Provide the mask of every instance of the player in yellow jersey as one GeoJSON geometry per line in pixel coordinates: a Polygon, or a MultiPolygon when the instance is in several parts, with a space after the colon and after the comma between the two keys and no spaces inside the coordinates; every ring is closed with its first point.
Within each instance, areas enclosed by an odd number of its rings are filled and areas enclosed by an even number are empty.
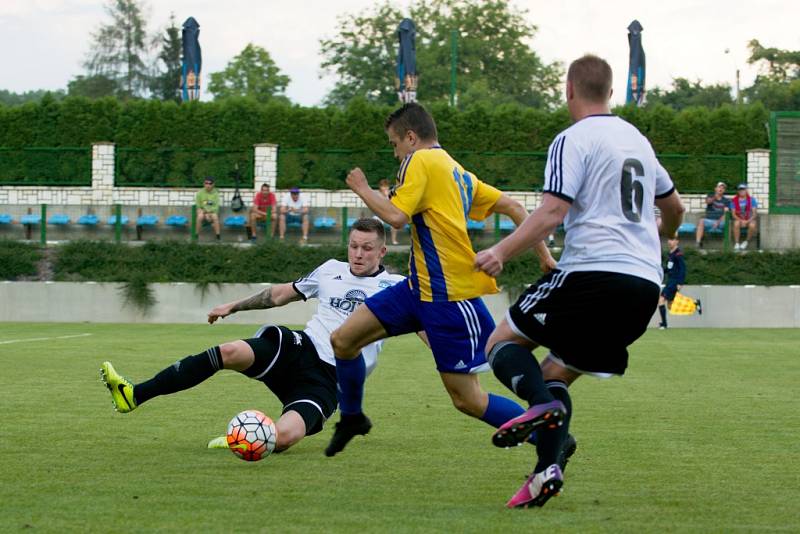
{"type": "MultiPolygon", "coordinates": [[[[475,373],[488,369],[483,347],[495,324],[480,296],[498,291],[495,279],[474,268],[475,256],[467,231],[467,219],[482,220],[494,213],[506,214],[519,226],[528,214],[523,206],[495,188],[482,182],[458,163],[438,144],[436,125],[430,114],[419,104],[406,104],[388,117],[385,128],[396,157],[401,161],[394,193],[390,199],[371,189],[363,172],[357,168],[348,173],[347,184],[379,218],[396,228],[412,224],[412,242],[408,279],[369,298],[330,336],[336,359],[341,419],[326,452],[329,457],[341,451],[352,437],[368,433],[372,424],[362,411],[365,370],[361,348],[379,339],[424,330],[444,385],[456,408],[495,427],[525,412],[522,407],[509,399],[482,391],[475,373]]],[[[556,265],[543,241],[536,249],[545,272],[556,265]]]]}

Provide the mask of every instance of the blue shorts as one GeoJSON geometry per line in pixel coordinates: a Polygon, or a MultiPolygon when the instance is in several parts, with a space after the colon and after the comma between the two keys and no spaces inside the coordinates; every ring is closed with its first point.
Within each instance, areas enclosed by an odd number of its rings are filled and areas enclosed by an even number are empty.
{"type": "Polygon", "coordinates": [[[481,298],[448,302],[423,302],[412,292],[407,279],[366,298],[365,304],[383,325],[390,337],[425,330],[439,372],[458,373],[474,373],[488,370],[485,354],[486,341],[496,325],[481,298]]]}
{"type": "Polygon", "coordinates": [[[715,229],[713,225],[717,223],[717,219],[708,219],[704,218],[702,220],[705,230],[710,232],[717,233],[722,233],[723,229],[723,223],[720,223],[715,229]]]}

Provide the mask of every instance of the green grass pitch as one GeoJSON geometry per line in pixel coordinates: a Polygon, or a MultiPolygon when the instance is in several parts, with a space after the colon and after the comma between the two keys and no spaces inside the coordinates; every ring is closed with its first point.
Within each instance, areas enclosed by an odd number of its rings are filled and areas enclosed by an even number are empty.
{"type": "MultiPolygon", "coordinates": [[[[250,336],[255,327],[227,325],[4,324],[0,333],[0,530],[111,532],[116,531],[412,532],[685,531],[708,532],[796,530],[800,524],[800,426],[797,418],[800,411],[800,330],[651,330],[631,348],[631,365],[625,378],[602,381],[584,377],[572,387],[575,415],[571,426],[580,446],[567,470],[563,494],[542,509],[505,510],[503,504],[518,488],[535,460],[532,446],[503,451],[490,446],[490,428],[453,410],[425,347],[412,336],[387,341],[376,373],[367,382],[365,409],[375,425],[370,436],[355,439],[343,453],[332,459],[322,455],[333,425],[287,452],[256,463],[245,463],[226,451],[205,449],[207,439],[223,433],[229,419],[240,410],[254,407],[277,418],[281,406],[262,385],[227,370],[193,390],[153,400],[129,415],[115,413],[97,372],[101,361],[109,358],[121,373],[138,382],[176,360],[224,341],[250,336]]],[[[504,388],[488,373],[480,379],[489,391],[504,392],[504,388]]]]}

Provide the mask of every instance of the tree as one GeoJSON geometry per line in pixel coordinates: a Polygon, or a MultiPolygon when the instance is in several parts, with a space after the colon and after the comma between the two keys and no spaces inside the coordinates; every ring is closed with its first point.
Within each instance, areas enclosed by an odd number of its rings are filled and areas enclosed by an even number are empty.
{"type": "Polygon", "coordinates": [[[0,89],[0,104],[8,106],[15,106],[30,102],[39,102],[47,95],[56,100],[62,99],[65,95],[65,91],[60,89],[55,91],[43,90],[37,90],[27,91],[23,93],[16,93],[6,90],[0,89]]]}
{"type": "Polygon", "coordinates": [[[116,81],[106,76],[97,74],[99,75],[79,75],[69,81],[67,91],[69,96],[81,96],[93,99],[116,95],[119,87],[116,81]]]}
{"type": "Polygon", "coordinates": [[[731,95],[731,86],[727,84],[719,84],[703,86],[700,80],[692,82],[685,78],[674,78],[671,90],[665,90],[657,87],[647,92],[646,101],[648,105],[662,104],[671,107],[677,111],[692,106],[701,106],[711,108],[716,108],[726,104],[733,104],[733,99],[731,95]]]}
{"type": "Polygon", "coordinates": [[[748,59],[749,64],[758,64],[761,68],[762,73],[757,76],[752,86],[743,90],[748,102],[760,102],[768,109],[778,111],[793,111],[800,110],[800,51],[783,50],[772,47],[767,48],[761,45],[759,41],[754,39],[749,44],[751,55],[748,59]]]}
{"type": "Polygon", "coordinates": [[[282,74],[267,50],[249,42],[244,49],[228,63],[225,69],[220,72],[211,73],[208,89],[218,100],[231,97],[251,97],[260,102],[279,100],[288,102],[287,98],[282,95],[290,81],[289,76],[282,74]]]}
{"type": "MultiPolygon", "coordinates": [[[[410,5],[409,15],[417,27],[417,66],[420,78],[417,94],[425,102],[448,101],[450,91],[451,30],[458,30],[457,84],[459,93],[467,97],[469,101],[484,100],[501,102],[509,100],[535,107],[550,107],[561,101],[560,81],[563,71],[559,63],[545,64],[527,44],[535,35],[537,28],[524,19],[525,12],[512,8],[507,0],[418,0],[410,5]]],[[[336,85],[327,98],[328,103],[343,104],[355,97],[365,97],[372,101],[394,105],[397,101],[394,83],[398,42],[396,32],[397,26],[404,16],[392,3],[385,2],[359,15],[343,15],[338,22],[338,35],[334,38],[321,41],[321,52],[324,58],[323,69],[339,76],[336,85]]]]}
{"type": "Polygon", "coordinates": [[[143,0],[108,0],[105,9],[111,20],[93,33],[93,45],[88,58],[84,65],[89,72],[89,77],[102,76],[115,82],[117,86],[117,93],[124,98],[144,96],[148,88],[150,78],[146,63],[148,49],[143,0]]]}
{"type": "Polygon", "coordinates": [[[781,50],[773,47],[767,48],[763,47],[758,40],[754,39],[749,42],[748,46],[751,52],[751,56],[747,60],[749,64],[766,64],[766,72],[765,77],[771,81],[784,82],[800,78],[800,51],[781,50]]]}
{"type": "Polygon", "coordinates": [[[181,29],[175,24],[174,12],[170,16],[170,23],[162,35],[155,39],[160,49],[154,70],[154,74],[150,82],[150,91],[154,97],[163,100],[180,100],[179,91],[182,61],[181,62],[182,49],[181,29]]]}

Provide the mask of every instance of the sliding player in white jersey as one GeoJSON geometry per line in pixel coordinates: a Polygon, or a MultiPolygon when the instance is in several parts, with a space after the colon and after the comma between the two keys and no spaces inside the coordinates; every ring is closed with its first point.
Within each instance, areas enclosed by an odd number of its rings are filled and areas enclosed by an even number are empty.
{"type": "MultiPolygon", "coordinates": [[[[101,376],[111,394],[116,411],[128,413],[149,399],[194,387],[222,369],[231,369],[264,383],[283,403],[283,412],[276,424],[278,432],[276,450],[283,450],[300,441],[304,436],[318,433],[337,407],[335,362],[329,336],[367,298],[405,278],[386,272],[380,262],[386,253],[384,228],[381,222],[371,218],[361,218],[352,225],[349,238],[348,261],[328,260],[308,275],[296,281],[272,286],[249,298],[215,307],[208,315],[209,324],[239,311],[271,308],[314,297],[319,300],[317,311],[303,331],[292,331],[282,326],[265,325],[252,338],[225,343],[176,362],[145,382],[134,385],[116,372],[110,362],[102,363],[101,376]]],[[[380,340],[363,348],[368,374],[375,366],[382,344],[380,340]]],[[[212,443],[223,442],[217,438],[212,443]]]]}
{"type": "Polygon", "coordinates": [[[504,262],[529,248],[553,231],[563,220],[566,233],[565,247],[557,268],[529,287],[512,307],[487,341],[487,358],[496,376],[532,407],[526,413],[503,424],[492,438],[495,445],[505,447],[522,443],[536,429],[538,461],[529,479],[506,505],[510,507],[541,506],[562,487],[563,477],[557,459],[568,430],[571,402],[567,387],[583,373],[598,376],[623,375],[627,366],[627,347],[643,334],[657,306],[662,276],[659,231],[665,236],[674,235],[685,211],[669,176],[657,160],[649,141],[632,125],[610,114],[612,72],[607,62],[590,54],[573,62],[568,70],[566,92],[568,107],[575,124],[558,135],[549,148],[542,205],[529,216],[518,229],[501,242],[477,255],[476,266],[494,277],[501,272],[504,262]],[[550,350],[540,366],[530,352],[539,345],[550,350]],[[657,224],[653,207],[661,210],[661,224],[657,224]],[[596,311],[611,306],[613,313],[596,311]]]}

